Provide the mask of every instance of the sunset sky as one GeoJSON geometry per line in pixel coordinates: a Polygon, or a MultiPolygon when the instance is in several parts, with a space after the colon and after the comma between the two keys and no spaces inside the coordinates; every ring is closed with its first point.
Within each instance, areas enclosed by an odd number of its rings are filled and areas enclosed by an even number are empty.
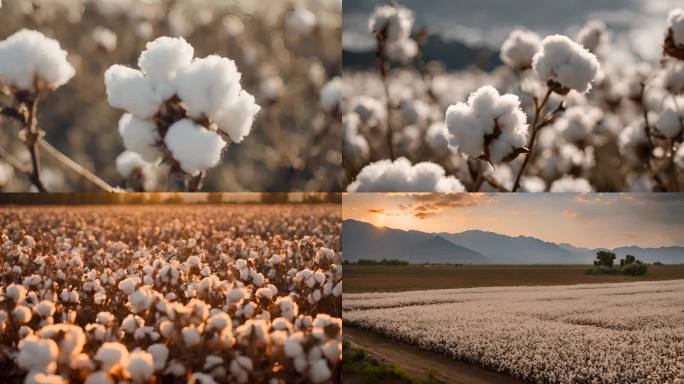
{"type": "Polygon", "coordinates": [[[343,201],[343,218],[359,220],[379,226],[408,230],[412,229],[427,232],[449,232],[454,233],[472,229],[484,230],[513,236],[524,235],[558,243],[569,243],[576,246],[592,248],[604,247],[609,248],[627,245],[649,247],[684,245],[684,194],[603,194],[581,195],[559,194],[370,194],[345,194],[343,201]]]}

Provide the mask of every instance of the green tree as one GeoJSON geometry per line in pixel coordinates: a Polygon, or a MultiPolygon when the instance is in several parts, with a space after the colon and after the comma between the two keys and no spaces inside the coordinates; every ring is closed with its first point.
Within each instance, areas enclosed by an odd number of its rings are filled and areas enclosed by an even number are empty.
{"type": "Polygon", "coordinates": [[[593,261],[595,266],[600,266],[613,267],[616,256],[614,253],[606,251],[598,251],[596,256],[597,260],[593,261]]]}

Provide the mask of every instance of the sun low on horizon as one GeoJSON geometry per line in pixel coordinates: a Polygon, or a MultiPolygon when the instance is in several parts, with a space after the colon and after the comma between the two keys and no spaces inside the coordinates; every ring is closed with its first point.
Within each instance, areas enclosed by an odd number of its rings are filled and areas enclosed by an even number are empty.
{"type": "Polygon", "coordinates": [[[471,230],[481,230],[512,236],[529,236],[558,243],[567,243],[581,247],[596,248],[632,245],[650,247],[684,245],[681,230],[684,224],[684,217],[676,213],[684,210],[684,197],[674,194],[591,194],[587,195],[559,194],[538,195],[532,194],[434,194],[427,193],[387,194],[357,194],[344,195],[342,212],[343,218],[366,222],[380,228],[388,228],[436,233],[442,232],[455,233],[471,230]]]}

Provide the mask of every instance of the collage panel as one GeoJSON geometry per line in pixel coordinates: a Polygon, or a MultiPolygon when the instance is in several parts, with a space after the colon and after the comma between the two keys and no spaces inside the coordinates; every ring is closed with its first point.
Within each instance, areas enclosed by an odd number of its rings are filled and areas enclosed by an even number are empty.
{"type": "Polygon", "coordinates": [[[0,374],[3,383],[328,383],[341,382],[342,288],[339,194],[243,194],[203,193],[100,194],[35,194],[3,196],[0,211],[0,341],[0,374]]]}
{"type": "Polygon", "coordinates": [[[684,39],[681,35],[683,12],[679,0],[651,2],[629,0],[556,2],[552,1],[421,1],[347,0],[343,8],[342,60],[344,85],[343,120],[344,185],[347,192],[559,192],[578,193],[601,192],[679,192],[683,184],[684,149],[681,145],[684,114],[683,63],[684,39]]]}
{"type": "Polygon", "coordinates": [[[680,194],[457,194],[360,193],[344,195],[342,238],[345,285],[343,306],[344,336],[344,383],[390,382],[406,383],[676,383],[684,378],[684,347],[681,336],[684,329],[684,247],[682,240],[684,197],[680,194]]]}
{"type": "Polygon", "coordinates": [[[166,0],[5,0],[0,9],[0,103],[0,190],[7,192],[175,191],[260,192],[325,192],[341,190],[339,172],[341,161],[338,109],[340,93],[340,0],[262,1],[166,0]]]}

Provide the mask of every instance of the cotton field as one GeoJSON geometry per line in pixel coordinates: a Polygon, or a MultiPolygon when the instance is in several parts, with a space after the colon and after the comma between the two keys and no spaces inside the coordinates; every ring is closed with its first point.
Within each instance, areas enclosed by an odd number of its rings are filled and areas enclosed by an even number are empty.
{"type": "MultiPolygon", "coordinates": [[[[420,50],[433,26],[417,24],[416,13],[397,2],[377,6],[369,16],[367,33],[375,42],[376,68],[345,69],[342,132],[346,190],[351,191],[396,191],[459,192],[489,191],[566,192],[585,193],[595,191],[680,191],[684,178],[683,116],[684,43],[682,32],[684,9],[674,9],[662,21],[662,37],[647,44],[664,47],[659,61],[649,61],[632,52],[615,49],[612,38],[624,40],[630,36],[617,36],[599,19],[588,20],[576,35],[552,34],[544,37],[523,28],[513,29],[499,49],[500,65],[489,72],[476,68],[477,62],[463,70],[447,70],[441,61],[426,62],[420,50]]],[[[476,18],[488,9],[474,6],[471,10],[476,18]]]]}
{"type": "Polygon", "coordinates": [[[347,294],[343,303],[345,324],[366,328],[425,349],[436,351],[456,359],[469,361],[534,383],[676,383],[684,380],[684,280],[673,281],[533,287],[501,287],[386,293],[347,294]]]}
{"type": "Polygon", "coordinates": [[[339,104],[341,98],[340,47],[341,0],[280,1],[274,4],[259,2],[198,0],[39,0],[18,0],[3,3],[0,22],[0,190],[13,192],[38,191],[56,192],[125,190],[130,191],[332,191],[341,189],[341,164],[339,104]]]}
{"type": "Polygon", "coordinates": [[[102,206],[58,208],[54,207],[0,207],[1,234],[0,287],[0,365],[4,382],[47,383],[181,382],[202,383],[318,383],[339,382],[342,329],[341,311],[342,273],[340,263],[340,216],[336,207],[323,205],[276,206],[244,205],[228,206],[102,206]]]}

